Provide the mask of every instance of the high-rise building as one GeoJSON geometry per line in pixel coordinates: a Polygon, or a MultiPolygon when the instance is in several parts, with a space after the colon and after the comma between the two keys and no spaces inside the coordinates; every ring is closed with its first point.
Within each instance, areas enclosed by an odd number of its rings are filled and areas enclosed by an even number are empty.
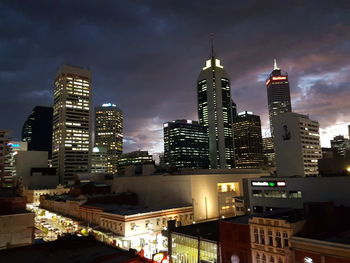
{"type": "Polygon", "coordinates": [[[28,145],[27,142],[19,141],[10,141],[7,143],[7,147],[9,147],[8,155],[7,155],[5,167],[5,173],[9,175],[16,176],[16,157],[18,154],[18,152],[25,151],[29,150],[28,149],[28,145]]]}
{"type": "Polygon", "coordinates": [[[290,93],[289,83],[288,76],[287,72],[281,70],[277,65],[276,59],[274,61],[274,68],[269,76],[266,81],[267,92],[268,104],[269,115],[271,134],[273,137],[273,132],[272,119],[273,117],[285,112],[292,112],[290,93]]]}
{"type": "Polygon", "coordinates": [[[107,173],[108,163],[109,160],[108,159],[107,149],[103,147],[94,147],[91,154],[91,173],[107,173]]]}
{"type": "Polygon", "coordinates": [[[95,147],[102,147],[106,149],[107,158],[108,160],[106,173],[117,173],[117,161],[118,157],[122,154],[123,140],[123,116],[122,111],[114,104],[110,103],[106,103],[99,107],[95,107],[95,147]]]}
{"type": "Polygon", "coordinates": [[[274,136],[274,143],[276,155],[276,162],[277,176],[283,177],[290,176],[318,176],[318,159],[322,159],[322,154],[320,145],[319,128],[319,123],[310,119],[308,116],[299,114],[292,112],[288,112],[286,113],[281,113],[273,118],[274,136]]]}
{"type": "Polygon", "coordinates": [[[57,172],[59,176],[60,183],[66,183],[73,178],[73,174],[89,171],[90,126],[91,90],[91,74],[90,70],[67,65],[62,65],[56,76],[54,86],[53,128],[53,137],[52,164],[54,168],[57,168],[57,172]]]}
{"type": "Polygon", "coordinates": [[[149,154],[148,151],[142,151],[138,150],[140,151],[135,151],[127,153],[122,154],[118,159],[118,174],[124,174],[125,172],[126,167],[130,166],[134,166],[139,169],[140,168],[142,169],[143,164],[144,165],[154,165],[155,163],[153,159],[152,155],[149,154]]]}
{"type": "Polygon", "coordinates": [[[219,168],[234,168],[234,149],[232,123],[233,124],[231,93],[229,77],[224,68],[216,57],[212,48],[211,55],[202,70],[197,80],[197,91],[199,123],[204,126],[208,127],[209,145],[209,152],[210,168],[214,169],[219,168]]]}
{"type": "Polygon", "coordinates": [[[9,136],[9,131],[5,130],[0,130],[0,176],[9,175],[10,175],[7,170],[7,166],[9,165],[9,161],[11,150],[10,146],[8,144],[10,139],[9,136]]]}
{"type": "Polygon", "coordinates": [[[235,160],[236,168],[258,168],[262,166],[264,161],[263,156],[262,142],[261,125],[260,117],[251,112],[246,111],[239,113],[236,117],[235,123],[233,125],[234,140],[235,150],[235,160]]]}
{"type": "Polygon", "coordinates": [[[275,153],[274,149],[273,138],[271,137],[267,137],[262,139],[263,147],[263,153],[265,158],[265,162],[268,167],[275,167],[275,153]]]}
{"type": "Polygon", "coordinates": [[[176,121],[164,123],[164,156],[166,165],[171,167],[182,168],[202,168],[209,169],[209,156],[207,127],[204,126],[195,121],[187,120],[176,120],[176,121]]]}
{"type": "Polygon", "coordinates": [[[336,136],[330,141],[331,147],[335,151],[336,155],[341,156],[345,156],[350,149],[350,140],[346,138],[342,135],[337,135],[339,136],[336,136]]]}
{"type": "Polygon", "coordinates": [[[52,148],[52,142],[53,108],[51,107],[37,106],[33,108],[31,113],[28,117],[23,126],[22,131],[22,141],[26,141],[28,144],[28,151],[47,151],[49,154],[49,159],[51,158],[52,148]]]}

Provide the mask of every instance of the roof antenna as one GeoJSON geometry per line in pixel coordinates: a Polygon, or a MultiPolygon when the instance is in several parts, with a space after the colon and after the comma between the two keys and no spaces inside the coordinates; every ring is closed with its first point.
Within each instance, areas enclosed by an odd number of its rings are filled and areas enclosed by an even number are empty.
{"type": "Polygon", "coordinates": [[[277,60],[275,58],[274,60],[274,66],[273,70],[280,70],[280,69],[277,64],[277,60]]]}
{"type": "Polygon", "coordinates": [[[209,34],[211,35],[211,58],[214,58],[215,57],[214,46],[214,34],[213,33],[209,34]]]}

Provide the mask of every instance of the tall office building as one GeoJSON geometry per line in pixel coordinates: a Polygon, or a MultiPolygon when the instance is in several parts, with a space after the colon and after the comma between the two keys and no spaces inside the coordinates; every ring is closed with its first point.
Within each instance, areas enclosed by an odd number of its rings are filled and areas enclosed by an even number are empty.
{"type": "Polygon", "coordinates": [[[6,130],[0,130],[0,176],[10,175],[11,174],[7,171],[10,162],[11,146],[10,148],[9,141],[10,141],[9,134],[10,132],[6,130]]]}
{"type": "Polygon", "coordinates": [[[109,103],[105,103],[100,107],[95,107],[95,147],[102,148],[106,149],[107,162],[107,166],[106,173],[117,173],[117,161],[118,157],[122,154],[123,138],[123,115],[121,110],[114,104],[109,103]]]}
{"type": "Polygon", "coordinates": [[[276,58],[274,61],[274,68],[269,76],[266,81],[267,92],[268,104],[269,115],[271,134],[273,137],[273,132],[272,119],[273,117],[285,112],[292,112],[290,93],[289,83],[288,76],[287,72],[282,71],[277,65],[276,58]]]}
{"type": "Polygon", "coordinates": [[[263,164],[263,156],[261,126],[260,116],[255,115],[251,112],[244,111],[244,112],[239,113],[236,117],[235,123],[233,125],[234,138],[235,152],[235,158],[236,168],[260,168],[263,164]]]}
{"type": "Polygon", "coordinates": [[[231,94],[229,77],[221,64],[219,59],[216,58],[212,46],[211,56],[206,62],[205,66],[202,70],[197,80],[197,96],[199,121],[201,125],[208,127],[209,145],[209,152],[210,168],[214,169],[219,168],[234,168],[234,153],[233,132],[232,127],[233,123],[231,94]]]}
{"type": "Polygon", "coordinates": [[[310,120],[308,116],[290,112],[282,113],[273,118],[274,136],[274,143],[276,155],[276,161],[277,175],[282,177],[289,176],[318,176],[318,160],[322,158],[322,153],[320,145],[319,128],[319,123],[316,121],[310,120]]]}
{"type": "Polygon", "coordinates": [[[73,174],[89,171],[90,126],[91,90],[91,72],[87,69],[66,65],[62,65],[57,74],[55,79],[54,88],[53,126],[52,159],[52,166],[57,169],[60,183],[66,183],[73,178],[73,174]]]}
{"type": "Polygon", "coordinates": [[[209,156],[207,127],[204,126],[195,121],[187,120],[176,120],[176,121],[164,123],[164,158],[167,166],[179,168],[202,168],[209,169],[209,156]]]}
{"type": "Polygon", "coordinates": [[[28,151],[47,151],[49,154],[49,159],[51,158],[52,148],[52,137],[53,115],[53,108],[51,107],[37,106],[33,108],[31,113],[28,117],[23,126],[22,131],[22,141],[26,141],[28,144],[28,151]]]}

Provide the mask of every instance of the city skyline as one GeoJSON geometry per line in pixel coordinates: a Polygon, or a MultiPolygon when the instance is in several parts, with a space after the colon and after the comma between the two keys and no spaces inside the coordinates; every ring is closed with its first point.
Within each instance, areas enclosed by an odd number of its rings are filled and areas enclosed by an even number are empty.
{"type": "MultiPolygon", "coordinates": [[[[328,145],[333,135],[346,134],[350,112],[345,98],[350,96],[347,86],[350,80],[348,76],[349,65],[346,59],[349,49],[349,19],[346,12],[347,3],[341,1],[337,9],[324,1],[317,1],[318,5],[314,7],[311,2],[302,6],[293,6],[285,19],[275,13],[283,8],[277,6],[272,10],[268,10],[269,5],[256,3],[261,9],[247,3],[245,12],[255,14],[255,19],[247,20],[242,15],[235,18],[221,17],[237,10],[232,4],[232,10],[218,6],[212,13],[215,21],[212,25],[204,18],[210,14],[210,4],[187,3],[187,7],[198,8],[198,13],[189,15],[183,4],[177,4],[173,9],[160,5],[130,3],[119,10],[122,19],[117,17],[115,5],[110,3],[98,9],[104,14],[115,15],[111,22],[98,13],[91,12],[95,7],[88,2],[81,10],[81,15],[76,17],[70,11],[64,14],[71,26],[67,31],[61,31],[66,22],[56,19],[61,10],[67,7],[67,3],[53,4],[56,11],[51,11],[50,4],[42,5],[39,13],[25,3],[18,4],[14,1],[10,3],[2,3],[4,30],[8,26],[4,33],[6,43],[0,50],[5,55],[1,66],[0,84],[8,94],[1,98],[1,119],[9,119],[5,128],[12,130],[13,140],[20,137],[21,126],[33,107],[38,105],[52,106],[54,73],[63,62],[91,68],[93,76],[93,106],[108,102],[116,103],[125,113],[125,152],[140,149],[156,152],[163,150],[162,123],[176,119],[197,119],[196,102],[196,80],[203,60],[207,58],[210,50],[210,32],[214,32],[217,56],[224,62],[231,81],[232,96],[237,104],[238,111],[250,110],[261,117],[263,129],[269,128],[265,81],[273,65],[273,59],[277,58],[279,66],[288,72],[294,112],[307,114],[320,122],[322,146],[328,145]],[[60,41],[52,45],[56,38],[62,39],[63,33],[72,37],[67,45],[60,41]],[[18,18],[15,24],[9,25],[12,16],[18,18]],[[298,17],[300,21],[292,25],[288,22],[298,17]],[[271,35],[278,36],[276,41],[268,41],[271,35]],[[81,45],[81,40],[92,40],[88,44],[81,45]],[[263,33],[251,30],[258,26],[263,33]],[[174,80],[174,72],[181,77],[174,80]],[[26,27],[30,33],[20,31],[26,27]],[[324,131],[331,131],[326,138],[324,131]],[[135,39],[135,29],[139,38],[135,39]],[[99,42],[94,41],[95,37],[99,38],[99,42]],[[258,18],[264,22],[259,24],[258,18]],[[190,26],[185,28],[187,21],[190,26]],[[22,107],[17,110],[18,104],[22,107]]],[[[72,10],[78,7],[73,4],[72,10]]]]}

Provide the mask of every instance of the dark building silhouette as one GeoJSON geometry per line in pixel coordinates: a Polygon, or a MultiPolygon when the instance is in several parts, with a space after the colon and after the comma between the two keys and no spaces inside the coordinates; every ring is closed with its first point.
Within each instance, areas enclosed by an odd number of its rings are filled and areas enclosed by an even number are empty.
{"type": "Polygon", "coordinates": [[[209,155],[207,127],[201,125],[197,122],[188,120],[178,120],[171,122],[164,123],[164,158],[167,166],[179,168],[209,168],[209,155]]]}
{"type": "Polygon", "coordinates": [[[28,144],[28,151],[47,151],[49,154],[49,159],[51,159],[52,149],[52,134],[53,112],[53,108],[51,107],[37,106],[33,108],[32,113],[28,117],[23,126],[22,131],[22,141],[26,141],[28,144]]]}
{"type": "Polygon", "coordinates": [[[249,112],[245,111],[245,112],[240,113],[236,116],[236,120],[233,126],[234,133],[235,153],[236,168],[257,168],[262,166],[264,158],[263,155],[262,139],[261,130],[261,124],[260,117],[249,112]]]}

